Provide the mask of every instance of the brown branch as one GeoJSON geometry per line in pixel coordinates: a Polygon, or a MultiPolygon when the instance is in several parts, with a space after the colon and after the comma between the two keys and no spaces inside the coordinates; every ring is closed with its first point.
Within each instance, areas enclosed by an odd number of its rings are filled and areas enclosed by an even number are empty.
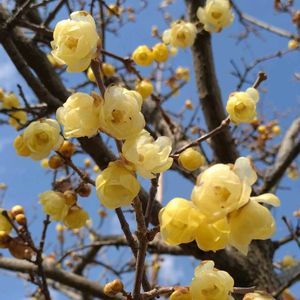
{"type": "MultiPolygon", "coordinates": [[[[88,293],[97,298],[104,299],[113,299],[118,300],[125,299],[122,297],[110,297],[106,296],[103,292],[103,287],[94,281],[88,280],[81,276],[76,275],[72,273],[57,268],[53,265],[43,263],[43,266],[46,277],[55,281],[82,292],[88,293]]],[[[11,271],[24,273],[31,274],[37,272],[37,266],[31,263],[21,260],[9,258],[0,257],[0,268],[5,269],[11,271]]]]}

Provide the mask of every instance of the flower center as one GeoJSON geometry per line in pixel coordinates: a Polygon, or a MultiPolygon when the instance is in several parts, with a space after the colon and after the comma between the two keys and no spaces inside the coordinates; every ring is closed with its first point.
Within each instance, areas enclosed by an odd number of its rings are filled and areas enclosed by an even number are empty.
{"type": "Polygon", "coordinates": [[[49,141],[49,137],[45,132],[41,132],[36,135],[37,141],[39,144],[43,144],[48,142],[49,141]]]}
{"type": "Polygon", "coordinates": [[[75,49],[76,48],[78,43],[78,39],[73,38],[75,37],[69,36],[65,42],[66,47],[67,47],[71,50],[75,49]]]}
{"type": "Polygon", "coordinates": [[[241,111],[245,110],[246,107],[245,104],[244,104],[240,102],[241,103],[239,103],[235,106],[235,110],[238,112],[243,112],[241,111]]]}
{"type": "Polygon", "coordinates": [[[186,39],[186,36],[184,32],[178,32],[177,36],[177,40],[178,39],[182,41],[186,39]]]}
{"type": "Polygon", "coordinates": [[[119,123],[123,121],[125,113],[124,112],[124,111],[114,109],[112,112],[112,122],[115,123],[119,123]]]}
{"type": "Polygon", "coordinates": [[[226,202],[230,195],[230,192],[225,187],[215,186],[214,188],[214,192],[217,197],[219,197],[220,201],[222,201],[226,202]]]}
{"type": "Polygon", "coordinates": [[[217,19],[219,19],[222,15],[222,13],[221,12],[217,12],[215,11],[211,13],[212,18],[217,19]]]}

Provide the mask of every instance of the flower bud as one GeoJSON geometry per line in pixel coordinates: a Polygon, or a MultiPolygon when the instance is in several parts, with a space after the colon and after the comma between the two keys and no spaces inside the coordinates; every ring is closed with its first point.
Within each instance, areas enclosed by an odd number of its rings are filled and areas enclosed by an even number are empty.
{"type": "Polygon", "coordinates": [[[47,158],[43,159],[42,159],[40,163],[42,168],[46,168],[45,169],[49,168],[49,159],[47,158]]]}
{"type": "Polygon", "coordinates": [[[18,224],[22,226],[25,226],[27,222],[27,219],[25,215],[23,214],[19,214],[15,216],[15,219],[18,224]]]}
{"type": "Polygon", "coordinates": [[[58,152],[62,154],[63,157],[70,158],[74,153],[76,149],[76,147],[72,142],[68,141],[64,141],[63,143],[58,150],[58,152]]]}
{"type": "Polygon", "coordinates": [[[112,64],[106,63],[102,63],[102,69],[103,75],[107,77],[108,78],[112,77],[115,73],[115,68],[112,64]]]}
{"type": "Polygon", "coordinates": [[[193,149],[194,148],[188,148],[179,154],[178,160],[181,166],[187,170],[189,171],[193,171],[201,167],[205,163],[205,159],[203,155],[198,151],[193,149]]]}
{"type": "Polygon", "coordinates": [[[139,93],[140,93],[143,98],[144,99],[145,99],[151,95],[153,91],[153,86],[151,82],[152,81],[146,80],[142,80],[135,86],[135,90],[139,93]]]}
{"type": "Polygon", "coordinates": [[[63,166],[64,164],[64,160],[61,156],[57,155],[52,155],[54,156],[51,156],[48,162],[48,164],[50,168],[55,170],[63,166]]]}
{"type": "Polygon", "coordinates": [[[19,205],[16,205],[12,207],[10,212],[11,212],[12,217],[14,218],[18,215],[20,214],[24,214],[24,210],[23,206],[19,205]]]}
{"type": "Polygon", "coordinates": [[[153,63],[154,56],[153,52],[145,45],[140,45],[142,46],[137,47],[133,53],[132,54],[132,58],[134,62],[138,65],[143,66],[148,66],[153,63]]]}
{"type": "Polygon", "coordinates": [[[288,49],[295,49],[299,47],[299,41],[295,40],[296,39],[291,39],[290,41],[289,39],[288,45],[288,49]]]}
{"type": "Polygon", "coordinates": [[[124,286],[123,285],[122,281],[118,279],[116,279],[106,284],[105,285],[103,291],[105,295],[112,297],[123,291],[124,286]]]}
{"type": "Polygon", "coordinates": [[[76,188],[76,192],[82,197],[87,197],[89,196],[91,192],[91,188],[90,184],[86,183],[82,183],[76,188]]]}

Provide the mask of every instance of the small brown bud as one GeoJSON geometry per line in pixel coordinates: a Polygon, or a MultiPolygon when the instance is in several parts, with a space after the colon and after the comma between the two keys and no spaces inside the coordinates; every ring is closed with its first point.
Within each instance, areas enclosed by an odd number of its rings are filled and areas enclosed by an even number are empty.
{"type": "Polygon", "coordinates": [[[114,296],[118,294],[120,291],[121,293],[124,287],[122,281],[118,279],[116,279],[110,282],[105,285],[103,290],[105,295],[110,296],[114,296]]]}
{"type": "Polygon", "coordinates": [[[89,184],[85,183],[82,183],[77,187],[76,192],[82,197],[87,197],[89,196],[91,192],[91,188],[89,184]]]}
{"type": "Polygon", "coordinates": [[[20,205],[16,205],[11,208],[11,214],[13,218],[14,216],[14,219],[17,215],[22,214],[24,214],[24,208],[20,205]]]}
{"type": "Polygon", "coordinates": [[[51,156],[48,163],[50,168],[53,169],[57,169],[61,167],[62,165],[63,167],[64,162],[63,158],[58,155],[55,155],[51,156]]]}
{"type": "Polygon", "coordinates": [[[26,225],[27,221],[26,216],[23,214],[19,214],[15,216],[15,219],[18,224],[23,226],[26,225]]]}
{"type": "Polygon", "coordinates": [[[64,141],[60,148],[59,148],[58,152],[62,154],[64,157],[69,158],[73,155],[76,149],[75,145],[69,141],[64,141]]]}

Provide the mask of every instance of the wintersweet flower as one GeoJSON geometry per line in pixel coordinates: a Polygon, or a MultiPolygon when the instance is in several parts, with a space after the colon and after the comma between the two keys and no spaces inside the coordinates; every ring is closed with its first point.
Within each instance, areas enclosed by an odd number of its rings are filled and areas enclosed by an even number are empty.
{"type": "Polygon", "coordinates": [[[162,62],[166,62],[168,60],[169,54],[169,50],[167,46],[163,43],[159,43],[154,46],[152,52],[153,50],[154,60],[161,63],[162,62]]]}
{"type": "Polygon", "coordinates": [[[96,178],[96,192],[101,204],[110,209],[115,209],[124,206],[128,206],[133,200],[137,195],[140,189],[140,185],[138,181],[135,177],[132,172],[125,168],[124,164],[120,161],[115,161],[109,163],[108,167],[96,178]]]}
{"type": "Polygon", "coordinates": [[[248,293],[244,295],[243,300],[275,300],[275,298],[274,298],[269,294],[261,292],[255,292],[253,293],[248,293]]]}
{"type": "Polygon", "coordinates": [[[192,300],[192,298],[191,293],[189,288],[185,287],[179,287],[175,289],[175,290],[170,296],[169,300],[192,300]]]}
{"type": "Polygon", "coordinates": [[[0,208],[0,231],[2,231],[8,233],[11,231],[12,227],[11,223],[7,220],[7,218],[1,213],[5,210],[2,208],[0,208]]]}
{"type": "Polygon", "coordinates": [[[124,143],[122,147],[122,154],[125,159],[134,165],[134,169],[138,172],[138,174],[146,178],[153,178],[157,174],[165,171],[169,169],[173,163],[173,159],[169,157],[172,150],[172,142],[170,138],[165,136],[158,137],[154,142],[154,140],[150,133],[143,129],[137,136],[127,139],[124,143]]]}
{"type": "Polygon", "coordinates": [[[170,29],[164,31],[162,38],[164,43],[169,44],[170,44],[175,47],[179,47],[184,48],[192,46],[195,40],[197,32],[196,26],[191,23],[180,20],[172,24],[170,29]]]}
{"type": "Polygon", "coordinates": [[[198,211],[194,206],[192,202],[182,198],[174,198],[163,208],[160,210],[159,214],[160,232],[165,242],[172,245],[177,245],[183,243],[189,243],[195,239],[196,232],[199,226],[202,222],[202,218],[198,211]]]}
{"type": "Polygon", "coordinates": [[[23,136],[23,141],[26,146],[30,151],[30,157],[34,160],[39,160],[45,158],[49,155],[52,150],[56,150],[62,145],[63,139],[60,133],[60,127],[57,121],[52,119],[44,119],[32,122],[24,131],[23,136]]]}
{"type": "Polygon", "coordinates": [[[82,208],[75,205],[70,208],[67,213],[63,220],[65,226],[71,229],[78,229],[84,226],[89,218],[89,216],[87,212],[83,209],[82,208]]]}
{"type": "Polygon", "coordinates": [[[18,129],[23,125],[26,123],[27,119],[27,113],[24,111],[17,111],[10,113],[9,124],[15,128],[18,129]]]}
{"type": "Polygon", "coordinates": [[[135,90],[139,93],[140,93],[143,98],[144,99],[145,99],[151,95],[154,89],[152,84],[150,80],[143,80],[139,82],[138,83],[135,87],[135,90]]]}
{"type": "Polygon", "coordinates": [[[90,137],[96,134],[98,130],[100,122],[99,119],[101,105],[99,100],[87,94],[83,93],[76,93],[71,95],[63,105],[63,107],[58,108],[56,114],[57,119],[64,127],[64,135],[66,138],[79,137],[83,137],[85,136],[90,137]]]}
{"type": "Polygon", "coordinates": [[[68,202],[63,193],[58,192],[50,190],[42,193],[39,196],[39,202],[42,206],[44,213],[50,215],[51,219],[55,221],[63,221],[66,216],[67,216],[69,209],[72,204],[68,202]]]}
{"type": "Polygon", "coordinates": [[[10,93],[5,95],[4,94],[2,101],[2,107],[8,109],[13,108],[17,108],[21,105],[20,104],[18,97],[13,93],[10,93]]]}
{"type": "Polygon", "coordinates": [[[143,66],[148,66],[153,63],[154,57],[152,50],[147,47],[149,46],[144,45],[140,45],[142,46],[137,47],[133,53],[132,54],[132,58],[134,62],[138,65],[143,66]]]}
{"type": "Polygon", "coordinates": [[[100,116],[100,126],[103,131],[120,140],[129,138],[136,135],[144,128],[145,124],[144,116],[141,112],[141,108],[143,101],[142,97],[139,93],[135,91],[131,91],[119,86],[112,85],[106,89],[104,97],[104,102],[102,102],[100,116]]]}
{"type": "Polygon", "coordinates": [[[249,88],[244,92],[235,92],[230,94],[226,107],[226,110],[230,116],[230,120],[236,124],[245,123],[249,123],[256,119],[256,105],[259,100],[259,95],[258,91],[254,88],[249,88]]]}
{"type": "Polygon", "coordinates": [[[197,11],[197,16],[199,20],[204,26],[204,30],[211,32],[219,32],[225,27],[229,26],[233,22],[234,16],[231,10],[230,4],[228,0],[207,0],[205,6],[206,7],[199,7],[197,11]]]}
{"type": "Polygon", "coordinates": [[[99,39],[96,29],[95,21],[91,15],[85,11],[76,11],[71,14],[69,19],[58,22],[55,27],[53,35],[54,40],[51,43],[53,51],[52,52],[53,57],[59,62],[66,63],[68,72],[80,72],[86,70],[89,66],[92,59],[96,57],[96,52],[99,39]]]}
{"type": "Polygon", "coordinates": [[[239,157],[236,161],[234,165],[217,164],[209,168],[199,175],[197,179],[197,183],[192,192],[191,198],[195,205],[206,218],[209,223],[212,223],[223,218],[232,211],[236,210],[246,204],[250,198],[251,190],[251,185],[256,181],[257,177],[249,159],[245,157],[239,157]]]}
{"type": "Polygon", "coordinates": [[[193,299],[202,300],[234,300],[234,298],[230,295],[233,291],[234,285],[234,280],[227,272],[216,269],[213,261],[202,261],[199,266],[195,268],[195,276],[192,281],[190,289],[193,299]]]}
{"type": "Polygon", "coordinates": [[[251,197],[249,202],[245,205],[236,211],[232,212],[228,217],[230,230],[230,235],[229,240],[230,244],[236,248],[244,254],[247,255],[249,246],[252,240],[264,240],[270,238],[274,233],[276,229],[275,221],[269,209],[259,203],[263,203],[274,206],[276,207],[280,205],[280,200],[273,194],[268,193],[255,197],[251,197]]]}
{"type": "Polygon", "coordinates": [[[225,218],[209,225],[204,218],[203,221],[199,226],[196,232],[195,238],[198,248],[204,251],[216,251],[224,248],[228,245],[229,241],[229,236],[230,230],[228,222],[226,218],[225,218]]]}
{"type": "Polygon", "coordinates": [[[27,146],[24,141],[23,135],[20,135],[16,137],[13,143],[14,149],[15,147],[16,152],[19,156],[23,156],[25,157],[30,156],[31,152],[27,146]]]}

